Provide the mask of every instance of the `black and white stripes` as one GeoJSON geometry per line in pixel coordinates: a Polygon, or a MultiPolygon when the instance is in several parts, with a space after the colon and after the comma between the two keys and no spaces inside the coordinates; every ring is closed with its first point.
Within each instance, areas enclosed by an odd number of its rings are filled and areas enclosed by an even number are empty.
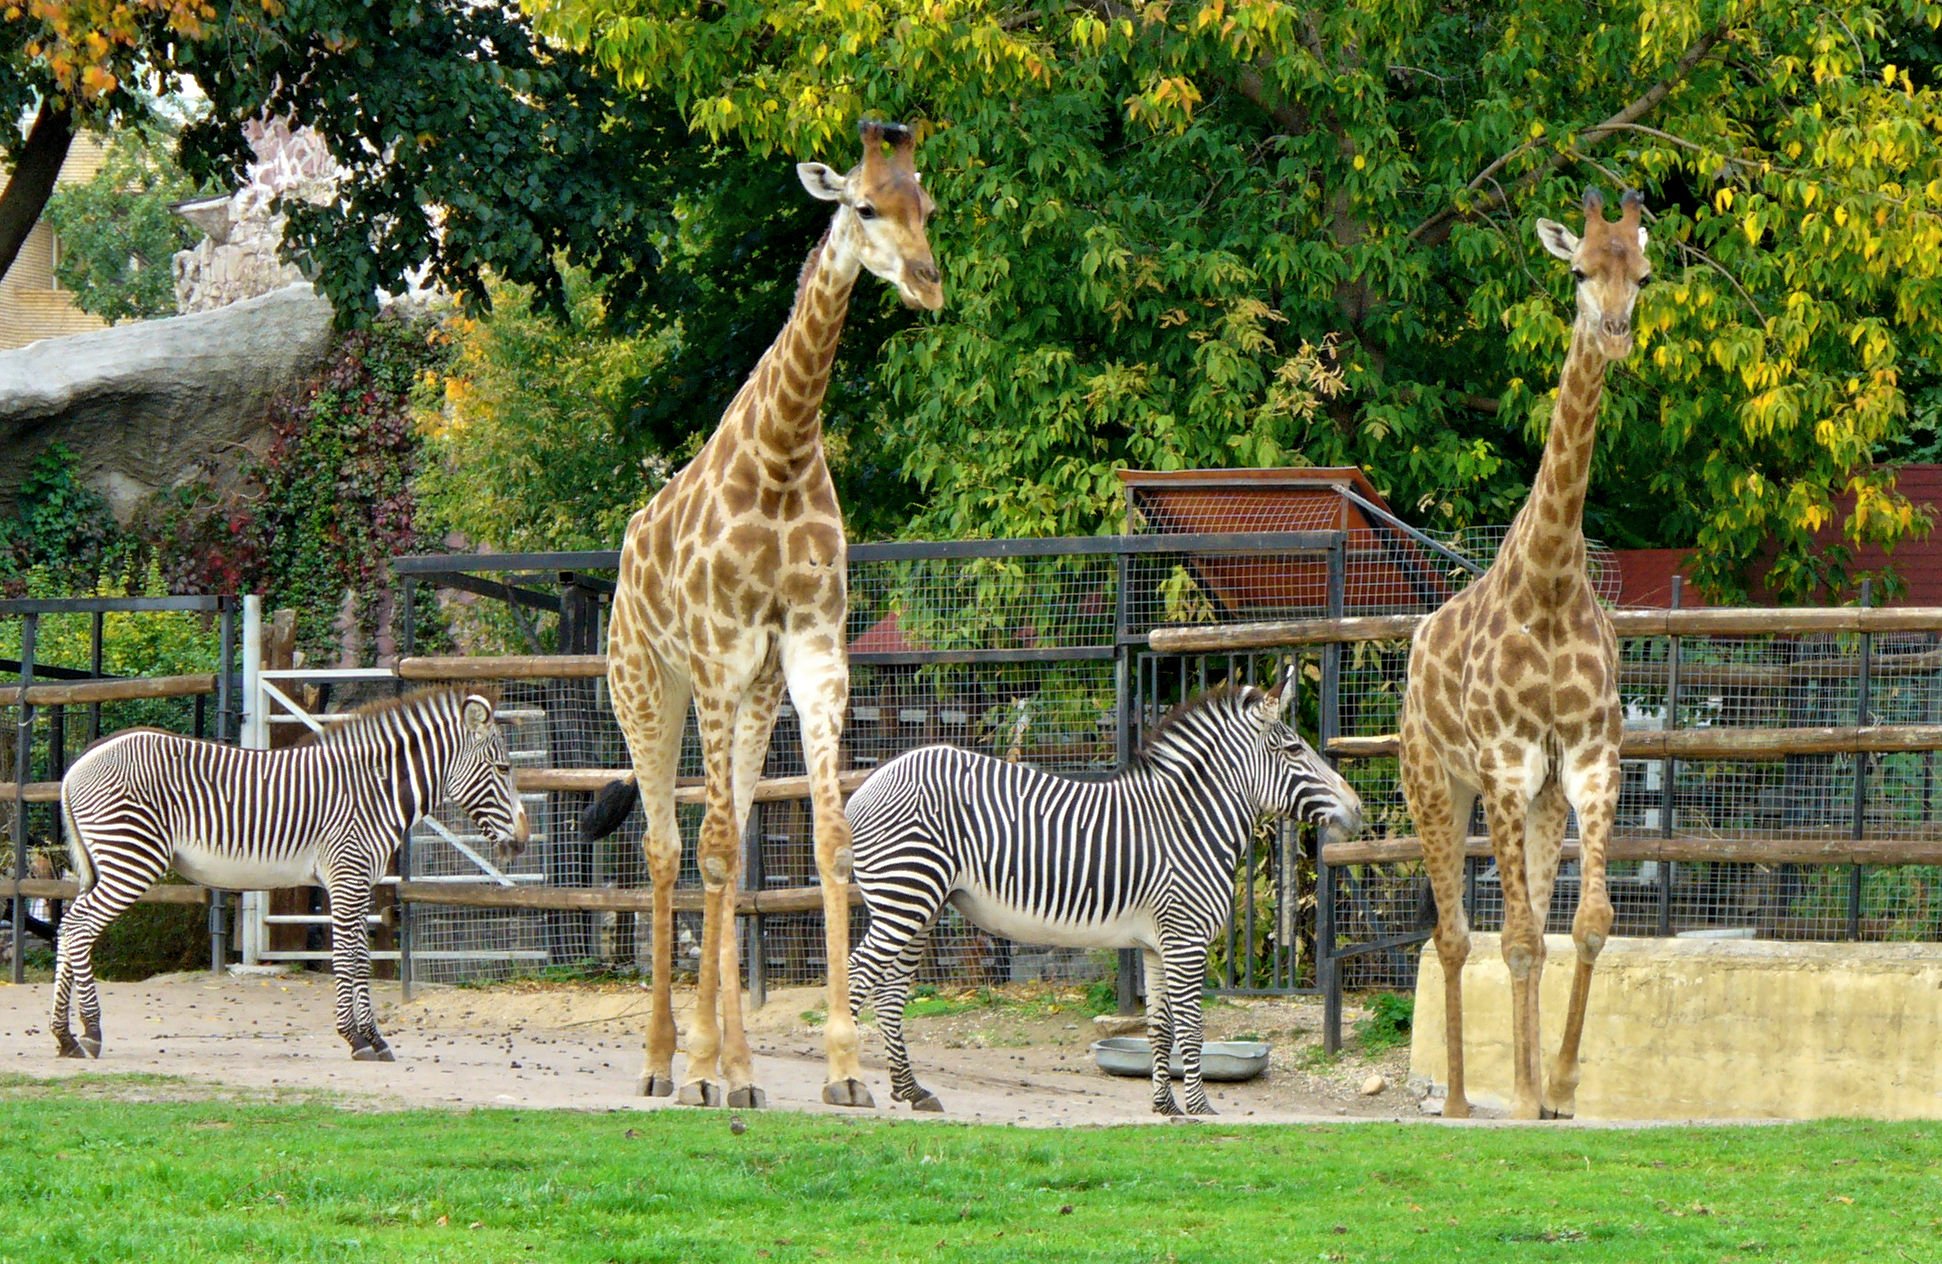
{"type": "Polygon", "coordinates": [[[1189,1113],[1212,1113],[1200,1079],[1201,997],[1209,942],[1232,914],[1234,872],[1260,819],[1282,815],[1317,821],[1336,834],[1359,830],[1362,804],[1353,789],[1309,748],[1283,719],[1281,690],[1223,686],[1185,703],[1156,727],[1132,768],[1107,781],[1075,781],[944,745],[921,748],[885,764],[854,793],[846,812],[853,830],[854,876],[870,909],[869,931],[852,957],[851,1010],[873,1003],[887,1040],[895,1098],[938,1110],[937,1099],[913,1079],[901,1033],[902,1012],[928,933],[947,902],[987,931],[1026,943],[1144,950],[1148,983],[1149,1031],[1156,1052],[1153,1105],[1160,1113],[1180,1114],[1166,1073],[1167,1052],[1179,1038],[1189,1113]]]}
{"type": "Polygon", "coordinates": [[[464,807],[490,841],[515,855],[528,838],[527,816],[511,782],[507,747],[488,699],[442,687],[364,708],[313,742],[280,751],[250,751],[148,729],[129,730],[98,742],[78,759],[62,781],[62,809],[82,892],[61,921],[51,1025],[63,1057],[98,1056],[101,1045],[100,1005],[90,962],[99,934],[172,867],[191,881],[226,890],[255,890],[320,882],[330,893],[338,1028],[359,1060],[390,1060],[390,1050],[377,1030],[369,992],[368,915],[371,889],[411,824],[446,798],[464,807]],[[78,1042],[69,1030],[70,991],[77,993],[84,1033],[78,1042]]]}

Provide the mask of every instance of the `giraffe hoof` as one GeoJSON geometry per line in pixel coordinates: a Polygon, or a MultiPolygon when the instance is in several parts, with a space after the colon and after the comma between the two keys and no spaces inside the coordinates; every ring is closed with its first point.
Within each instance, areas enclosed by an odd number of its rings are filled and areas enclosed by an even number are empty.
{"type": "Polygon", "coordinates": [[[95,1059],[99,1058],[102,1046],[102,1041],[98,1035],[84,1035],[79,1038],[79,1047],[85,1051],[87,1057],[95,1059]]]}
{"type": "Polygon", "coordinates": [[[1446,1100],[1443,1104],[1441,1111],[1441,1117],[1447,1119],[1461,1119],[1470,1118],[1471,1112],[1467,1100],[1458,1099],[1454,1100],[1446,1100]]]}
{"type": "Polygon", "coordinates": [[[1562,1110],[1546,1106],[1540,1108],[1539,1119],[1544,1120],[1569,1120],[1574,1118],[1574,1112],[1568,1109],[1562,1110]]]}
{"type": "Polygon", "coordinates": [[[648,1073],[643,1073],[638,1080],[637,1096],[668,1097],[674,1093],[675,1087],[671,1075],[648,1073]]]}
{"type": "Polygon", "coordinates": [[[722,1095],[720,1087],[706,1080],[696,1080],[684,1084],[680,1087],[677,1100],[680,1104],[694,1106],[717,1107],[722,1106],[722,1095]]]}
{"type": "Polygon", "coordinates": [[[766,1092],[758,1087],[751,1085],[730,1091],[727,1097],[727,1105],[732,1108],[745,1109],[761,1109],[766,1107],[766,1092]]]}
{"type": "Polygon", "coordinates": [[[874,1108],[873,1095],[862,1082],[852,1078],[827,1083],[822,1091],[822,1100],[827,1104],[848,1107],[874,1108]]]}
{"type": "Polygon", "coordinates": [[[934,1093],[924,1091],[911,1100],[911,1109],[915,1112],[944,1113],[944,1108],[941,1102],[934,1093]]]}

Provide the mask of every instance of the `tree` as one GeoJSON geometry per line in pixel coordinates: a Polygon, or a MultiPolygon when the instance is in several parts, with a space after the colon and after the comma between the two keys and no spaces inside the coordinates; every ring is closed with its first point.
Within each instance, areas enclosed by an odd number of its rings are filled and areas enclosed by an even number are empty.
{"type": "Polygon", "coordinates": [[[175,91],[192,80],[211,108],[182,133],[181,163],[199,180],[234,181],[249,158],[241,124],[268,113],[315,127],[326,137],[345,176],[334,204],[288,206],[287,249],[316,268],[317,283],[349,324],[372,313],[378,289],[400,291],[417,274],[468,298],[483,299],[486,272],[536,286],[542,303],[563,303],[562,260],[577,260],[601,271],[616,302],[627,303],[649,283],[671,220],[657,173],[639,161],[643,151],[673,155],[700,148],[671,109],[618,91],[571,55],[540,49],[517,8],[440,0],[31,0],[0,9],[0,110],[39,112],[25,140],[0,127],[0,148],[14,164],[14,178],[0,198],[0,272],[40,213],[75,126],[107,131],[143,117],[146,93],[175,91]]]}
{"type": "Polygon", "coordinates": [[[50,198],[43,214],[63,243],[55,275],[81,308],[109,322],[174,314],[176,309],[171,260],[175,252],[193,245],[196,233],[169,208],[175,202],[214,190],[194,183],[173,161],[174,135],[153,113],[111,135],[102,167],[89,181],[59,188],[50,198]]]}
{"type": "Polygon", "coordinates": [[[787,3],[698,7],[686,0],[535,0],[542,32],[596,57],[620,83],[727,145],[797,157],[843,155],[860,113],[918,122],[950,307],[939,320],[903,324],[869,356],[857,431],[874,435],[918,500],[910,530],[946,536],[1095,530],[1117,519],[1116,466],[1361,463],[1391,500],[1434,527],[1507,520],[1526,490],[1568,335],[1568,278],[1537,256],[1530,222],[1575,207],[1586,183],[1644,190],[1660,280],[1641,304],[1639,351],[1611,379],[1587,525],[1613,544],[1699,543],[1701,582],[1732,595],[1768,536],[1781,544],[1770,582],[1796,596],[1826,575],[1809,535],[1852,490],[1851,538],[1902,539],[1925,525],[1870,459],[1902,432],[1915,371],[1942,353],[1942,112],[1929,37],[1942,7],[1922,0],[1812,10],[1774,0],[1632,0],[1591,10],[1568,0],[1468,4],[1082,3],[787,3]],[[1322,407],[1305,407],[1287,385],[1303,353],[1333,336],[1348,390],[1322,407]]]}

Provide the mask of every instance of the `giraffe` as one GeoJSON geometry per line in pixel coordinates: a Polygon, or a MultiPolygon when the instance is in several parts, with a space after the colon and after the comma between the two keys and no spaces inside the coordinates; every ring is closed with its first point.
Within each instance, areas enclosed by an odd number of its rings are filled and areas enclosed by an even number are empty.
{"type": "Polygon", "coordinates": [[[1639,194],[1626,192],[1619,220],[1607,220],[1599,192],[1585,193],[1583,238],[1549,219],[1536,222],[1543,248],[1572,265],[1577,312],[1548,437],[1534,485],[1489,571],[1420,624],[1413,638],[1401,726],[1401,775],[1407,805],[1419,831],[1439,914],[1434,939],[1444,974],[1448,1088],[1444,1116],[1468,1116],[1463,1073],[1461,974],[1470,947],[1462,884],[1465,840],[1473,807],[1481,795],[1505,904],[1502,948],[1512,986],[1515,1118],[1563,1117],[1574,1113],[1582,1027],[1593,967],[1614,922],[1606,881],[1606,851],[1620,784],[1616,638],[1588,579],[1582,518],[1605,368],[1632,351],[1631,315],[1639,291],[1650,279],[1639,194]],[[1579,814],[1582,883],[1572,928],[1576,966],[1563,1040],[1546,1085],[1540,1079],[1539,983],[1545,954],[1543,932],[1570,809],[1579,814]]]}
{"type": "Polygon", "coordinates": [[[845,175],[812,161],[796,168],[810,196],[838,204],[832,223],[802,270],[791,315],[697,456],[632,517],[625,535],[608,641],[610,695],[634,765],[632,777],[609,785],[587,814],[582,830],[594,838],[618,825],[638,794],[647,817],[643,844],[652,884],[652,993],[640,1093],[664,1097],[672,1091],[671,898],[681,854],[672,788],[689,704],[696,711],[707,789],[697,854],[705,891],[699,976],[680,1100],[686,1104],[762,1106],[742,1019],[734,913],[742,833],[785,685],[798,712],[812,797],[815,851],[826,919],[828,978],[826,1103],[864,1107],[874,1104],[860,1077],[856,1030],[848,1005],[850,837],[838,782],[839,739],[848,696],[846,642],[846,547],[842,517],[823,452],[819,412],[854,282],[863,268],[894,285],[907,306],[936,311],[944,295],[925,229],[934,206],[914,167],[914,134],[903,125],[863,122],[863,161],[845,175]]]}

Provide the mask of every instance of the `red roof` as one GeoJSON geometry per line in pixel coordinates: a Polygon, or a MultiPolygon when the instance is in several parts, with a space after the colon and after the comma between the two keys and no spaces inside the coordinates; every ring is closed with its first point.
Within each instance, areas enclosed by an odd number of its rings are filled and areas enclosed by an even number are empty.
{"type": "MultiPolygon", "coordinates": [[[[1845,493],[1835,498],[1833,519],[1816,534],[1816,545],[1823,548],[1846,544],[1854,554],[1849,570],[1854,573],[1878,572],[1892,567],[1905,584],[1905,592],[1882,604],[1921,606],[1942,605],[1942,530],[1921,539],[1903,540],[1891,553],[1878,544],[1853,545],[1845,538],[1844,525],[1854,509],[1854,495],[1845,493]]],[[[1620,550],[1615,553],[1621,576],[1620,606],[1663,608],[1669,604],[1669,578],[1676,571],[1688,576],[1681,600],[1686,607],[1706,604],[1690,583],[1692,549],[1620,550]]],[[[1919,508],[1929,509],[1942,523],[1942,464],[1919,463],[1898,467],[1897,489],[1919,508]]],[[[1852,583],[1841,593],[1831,596],[1824,593],[1808,604],[1838,604],[1853,601],[1859,586],[1852,583]]],[[[1762,582],[1750,585],[1751,598],[1758,604],[1775,601],[1762,582]]]]}

